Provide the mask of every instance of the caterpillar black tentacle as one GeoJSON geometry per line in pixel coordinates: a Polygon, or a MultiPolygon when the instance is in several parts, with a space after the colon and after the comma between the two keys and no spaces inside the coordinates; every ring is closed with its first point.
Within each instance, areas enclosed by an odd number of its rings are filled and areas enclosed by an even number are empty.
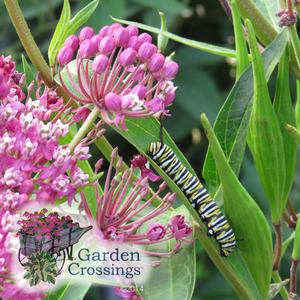
{"type": "Polygon", "coordinates": [[[233,231],[228,221],[223,213],[211,197],[207,190],[203,186],[197,177],[192,174],[180,161],[169,147],[161,142],[154,142],[149,145],[147,153],[170,177],[178,186],[189,200],[192,206],[198,213],[202,221],[206,224],[208,229],[207,234],[209,236],[213,236],[219,245],[220,249],[220,255],[227,257],[236,247],[236,239],[233,231]]]}

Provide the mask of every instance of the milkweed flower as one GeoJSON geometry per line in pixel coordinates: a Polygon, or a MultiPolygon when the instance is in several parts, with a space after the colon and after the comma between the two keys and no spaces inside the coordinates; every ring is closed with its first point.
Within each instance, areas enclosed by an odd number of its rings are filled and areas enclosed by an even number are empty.
{"type": "Polygon", "coordinates": [[[176,252],[180,249],[182,242],[191,242],[192,229],[188,223],[184,220],[184,216],[171,217],[168,224],[162,224],[157,222],[157,218],[163,214],[171,207],[174,202],[176,197],[175,193],[166,193],[157,207],[150,210],[152,201],[162,192],[166,189],[167,185],[164,181],[156,191],[147,200],[143,201],[150,190],[147,178],[138,177],[134,180],[134,167],[122,172],[120,168],[122,160],[117,158],[117,148],[113,150],[104,188],[103,195],[99,196],[97,184],[95,182],[95,194],[97,201],[97,210],[95,221],[83,193],[81,193],[82,202],[81,209],[84,209],[90,221],[97,230],[98,237],[102,240],[106,240],[121,243],[126,243],[134,245],[142,245],[147,246],[165,242],[173,239],[176,241],[173,249],[167,253],[143,250],[144,253],[153,256],[166,256],[176,252]],[[112,176],[113,165],[116,165],[116,170],[114,176],[112,176]]]}
{"type": "MultiPolygon", "coordinates": [[[[51,203],[61,198],[66,198],[70,205],[76,193],[90,183],[90,178],[78,167],[78,161],[89,159],[89,144],[98,136],[104,132],[100,129],[101,122],[75,147],[74,151],[70,151],[67,145],[61,145],[59,140],[68,134],[70,126],[75,122],[75,117],[78,112],[67,107],[63,102],[62,98],[58,96],[55,90],[46,88],[41,80],[37,82],[38,88],[34,94],[33,89],[33,83],[27,87],[27,96],[22,89],[24,75],[15,71],[15,64],[10,57],[0,56],[0,271],[0,298],[7,300],[18,299],[22,300],[33,299],[37,300],[45,298],[42,293],[30,293],[16,284],[11,272],[12,258],[17,251],[18,239],[15,235],[17,223],[20,218],[18,211],[30,202],[51,203]],[[7,87],[7,91],[3,88],[3,84],[7,87]],[[34,95],[33,100],[29,95],[34,95]]],[[[76,119],[85,117],[86,113],[80,112],[81,116],[76,119]]]]}
{"type": "Polygon", "coordinates": [[[125,117],[139,118],[153,115],[168,114],[168,108],[174,100],[176,88],[173,81],[178,71],[178,64],[160,53],[152,41],[152,37],[146,33],[139,34],[138,28],[131,25],[124,27],[116,23],[109,26],[105,26],[96,34],[91,27],[85,27],[80,31],[79,36],[73,35],[68,38],[58,55],[59,69],[59,76],[61,84],[70,97],[83,104],[92,104],[98,107],[102,118],[106,123],[120,126],[125,129],[125,117]]]}

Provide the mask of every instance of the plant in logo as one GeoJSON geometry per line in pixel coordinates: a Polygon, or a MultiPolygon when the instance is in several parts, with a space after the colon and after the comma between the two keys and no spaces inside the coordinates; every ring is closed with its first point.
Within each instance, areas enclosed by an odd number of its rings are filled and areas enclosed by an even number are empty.
{"type": "Polygon", "coordinates": [[[57,276],[61,274],[66,258],[72,261],[73,245],[78,243],[83,234],[90,230],[92,226],[84,228],[80,228],[79,223],[74,223],[70,216],[64,216],[60,217],[57,212],[47,214],[47,209],[44,209],[39,212],[37,211],[33,213],[26,212],[23,214],[24,218],[17,223],[22,227],[16,232],[20,240],[20,247],[18,257],[20,264],[25,268],[26,272],[24,278],[29,280],[31,286],[39,284],[41,281],[54,284],[57,276]]]}

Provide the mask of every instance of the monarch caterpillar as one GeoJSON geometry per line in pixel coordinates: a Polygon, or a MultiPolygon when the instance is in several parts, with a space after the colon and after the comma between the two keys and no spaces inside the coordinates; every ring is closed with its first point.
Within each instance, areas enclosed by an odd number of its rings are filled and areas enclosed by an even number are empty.
{"type": "Polygon", "coordinates": [[[225,257],[229,256],[236,246],[236,241],[234,233],[222,211],[211,197],[208,192],[203,186],[197,177],[192,174],[180,161],[169,147],[161,142],[152,142],[148,148],[147,153],[169,176],[178,186],[189,200],[192,206],[198,213],[202,221],[207,225],[208,229],[207,235],[215,238],[220,247],[220,255],[225,257]]]}

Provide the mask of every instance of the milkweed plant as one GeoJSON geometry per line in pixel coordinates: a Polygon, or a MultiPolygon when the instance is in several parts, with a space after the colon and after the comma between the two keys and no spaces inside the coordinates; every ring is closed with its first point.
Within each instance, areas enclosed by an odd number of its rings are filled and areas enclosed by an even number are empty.
{"type": "MultiPolygon", "coordinates": [[[[218,0],[233,25],[235,50],[183,38],[168,31],[164,14],[160,11],[161,27],[157,28],[134,22],[113,18],[113,23],[100,28],[92,28],[85,25],[100,1],[94,0],[72,17],[70,3],[66,0],[49,46],[47,60],[43,57],[29,29],[17,0],[4,0],[5,6],[30,62],[23,57],[23,70],[17,68],[14,56],[0,55],[0,298],[5,300],[48,299],[60,299],[77,284],[71,283],[56,291],[44,290],[30,292],[12,275],[13,254],[18,251],[19,224],[23,233],[35,234],[40,239],[53,233],[59,235],[61,221],[51,212],[46,223],[43,211],[27,213],[28,220],[20,221],[22,209],[29,204],[55,207],[64,202],[85,218],[96,230],[99,240],[143,246],[143,252],[152,258],[151,276],[143,286],[113,286],[115,293],[123,299],[192,299],[195,282],[195,241],[198,240],[212,262],[231,286],[237,297],[244,300],[277,299],[298,299],[297,292],[297,266],[300,259],[300,223],[291,190],[296,177],[297,148],[300,140],[300,44],[296,27],[300,10],[300,2],[296,0],[255,1],[247,0],[218,0]],[[175,54],[166,51],[169,40],[235,61],[235,82],[212,125],[205,114],[205,106],[199,113],[201,124],[209,145],[202,170],[203,182],[199,180],[194,170],[163,126],[172,116],[172,106],[176,106],[176,77],[180,70],[175,54]],[[251,153],[258,176],[268,202],[268,210],[263,212],[255,199],[238,180],[246,149],[251,153]],[[122,151],[111,145],[106,132],[111,129],[115,131],[119,140],[126,139],[136,150],[136,155],[126,162],[122,158],[122,151]],[[275,93],[271,92],[267,82],[272,75],[276,77],[275,93]],[[282,269],[290,269],[290,277],[282,278],[282,269]],[[290,253],[289,260],[281,261],[285,253],[290,253]],[[97,155],[91,151],[91,147],[97,147],[97,155]],[[37,228],[42,228],[42,233],[36,233],[37,228]],[[295,84],[296,94],[291,92],[295,84]]],[[[87,282],[76,299],[83,299],[90,286],[87,282]]]]}

